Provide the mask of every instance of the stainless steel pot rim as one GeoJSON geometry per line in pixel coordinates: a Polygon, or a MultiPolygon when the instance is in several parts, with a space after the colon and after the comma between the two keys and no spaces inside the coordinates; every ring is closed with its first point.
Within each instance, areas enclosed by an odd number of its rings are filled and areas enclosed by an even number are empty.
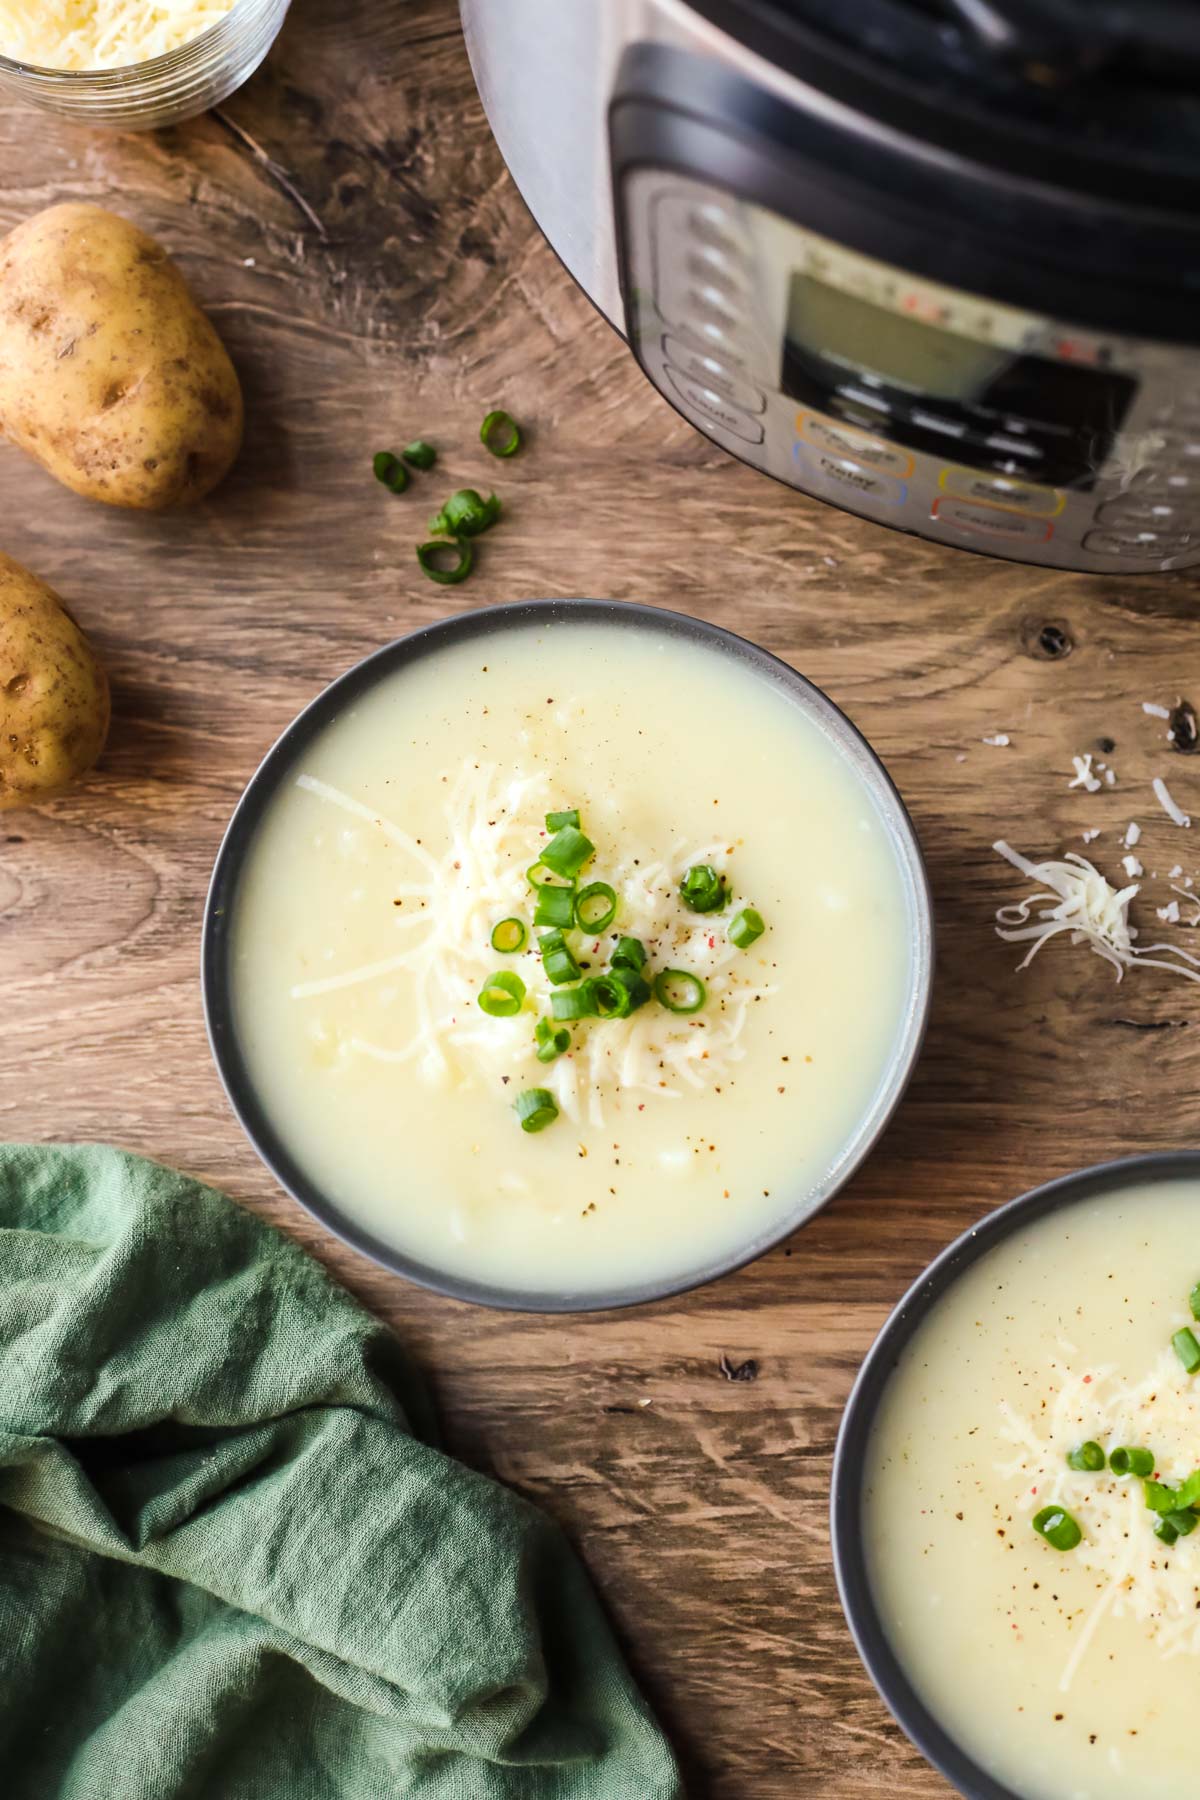
{"type": "Polygon", "coordinates": [[[637,603],[579,598],[514,601],[450,616],[381,647],[324,688],[283,732],[248,783],[226,830],[215,864],[205,908],[201,952],[202,995],[209,1043],[227,1098],[256,1152],[283,1188],[316,1219],[344,1242],[379,1264],[445,1296],[508,1310],[560,1313],[607,1310],[671,1297],[741,1268],[781,1242],[825,1205],[871,1151],[894,1113],[919,1055],[929,1014],[934,953],[932,902],[920,846],[903,802],[882,763],[860,732],[819,688],[770,653],[731,632],[688,615],[637,603]],[[733,657],[786,692],[839,747],[867,788],[893,843],[914,923],[909,1001],[893,1063],[857,1133],[821,1183],[801,1193],[770,1229],[726,1256],[675,1277],[603,1291],[521,1291],[460,1278],[407,1255],[355,1223],[310,1178],[275,1129],[255,1090],[234,1030],[229,934],[238,883],[247,852],[270,800],[297,759],[341,710],[386,676],[451,643],[540,623],[619,623],[705,645],[733,657]]]}

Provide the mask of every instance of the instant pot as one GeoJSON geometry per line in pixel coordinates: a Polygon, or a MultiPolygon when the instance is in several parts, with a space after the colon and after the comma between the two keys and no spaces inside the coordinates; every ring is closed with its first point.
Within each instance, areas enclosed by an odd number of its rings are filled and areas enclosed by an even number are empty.
{"type": "Polygon", "coordinates": [[[1181,568],[1200,561],[1200,8],[1180,0],[461,0],[467,44],[488,119],[520,191],[567,268],[626,339],[649,379],[690,423],[743,461],[816,498],[931,539],[1043,565],[1104,573],[1181,568]]]}

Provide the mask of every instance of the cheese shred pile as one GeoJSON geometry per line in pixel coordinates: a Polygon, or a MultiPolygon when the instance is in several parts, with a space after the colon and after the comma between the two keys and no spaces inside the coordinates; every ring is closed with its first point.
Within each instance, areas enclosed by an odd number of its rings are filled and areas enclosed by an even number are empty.
{"type": "Polygon", "coordinates": [[[654,968],[681,966],[701,977],[709,996],[702,1014],[678,1016],[653,1003],[622,1019],[583,1022],[572,1030],[572,1048],[547,1067],[535,1055],[534,1020],[549,1013],[552,992],[531,925],[527,949],[515,956],[498,956],[489,943],[492,926],[509,915],[532,919],[532,893],[524,873],[542,838],[546,810],[555,797],[544,772],[503,777],[495,767],[467,762],[446,790],[447,849],[436,858],[397,824],[338,789],[305,773],[297,778],[299,788],[383,834],[397,851],[396,879],[390,891],[401,904],[388,925],[398,933],[396,951],[355,969],[295,985],[291,997],[306,1001],[349,987],[401,978],[412,983],[418,1029],[407,1042],[379,1043],[355,1036],[345,1047],[349,1054],[395,1064],[409,1063],[430,1084],[534,1080],[550,1090],[564,1115],[596,1126],[605,1123],[606,1105],[624,1093],[643,1103],[721,1087],[746,1053],[741,1041],[749,1007],[776,990],[760,979],[763,963],[730,943],[724,925],[683,909],[677,883],[687,867],[700,861],[725,871],[726,843],[675,844],[667,861],[647,862],[599,850],[596,866],[620,896],[617,921],[603,940],[584,937],[580,957],[605,961],[608,939],[618,931],[642,939],[654,968]],[[497,966],[509,968],[525,982],[528,1003],[513,1017],[487,1017],[478,1008],[477,995],[497,966]]]}
{"type": "Polygon", "coordinates": [[[83,71],[118,68],[138,64],[182,47],[230,13],[237,0],[35,0],[0,0],[0,53],[14,61],[60,70],[83,71]]]}
{"type": "Polygon", "coordinates": [[[1129,967],[1156,967],[1200,983],[1200,959],[1175,945],[1159,943],[1143,946],[1134,943],[1138,933],[1128,918],[1129,905],[1141,890],[1136,882],[1116,891],[1094,865],[1078,853],[1068,852],[1063,859],[1033,863],[1000,839],[992,848],[1037,886],[1038,890],[1016,903],[1001,906],[996,913],[996,932],[1004,941],[1031,945],[1019,967],[1024,970],[1049,939],[1066,931],[1073,945],[1084,943],[1114,968],[1118,982],[1129,967]]]}

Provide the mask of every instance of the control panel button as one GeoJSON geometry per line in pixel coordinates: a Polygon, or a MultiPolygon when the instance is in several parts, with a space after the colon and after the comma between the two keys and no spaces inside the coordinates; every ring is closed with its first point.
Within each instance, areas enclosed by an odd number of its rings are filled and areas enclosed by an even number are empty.
{"type": "Polygon", "coordinates": [[[740,370],[726,364],[716,357],[672,334],[664,334],[661,345],[664,358],[678,373],[686,375],[704,386],[718,387],[738,408],[751,413],[763,413],[766,408],[766,394],[745,381],[740,370]]]}
{"type": "Polygon", "coordinates": [[[796,425],[802,440],[819,450],[827,451],[835,456],[849,458],[904,480],[913,473],[914,456],[879,438],[811,413],[797,415],[796,425]]]}
{"type": "Polygon", "coordinates": [[[682,222],[688,235],[697,243],[715,251],[729,259],[739,258],[745,254],[745,240],[739,223],[730,210],[715,203],[704,203],[687,206],[682,222]]]}
{"type": "Polygon", "coordinates": [[[793,445],[793,458],[802,470],[824,482],[848,498],[853,495],[874,500],[888,506],[901,506],[907,497],[907,484],[853,459],[818,450],[798,439],[793,445]]]}
{"type": "Polygon", "coordinates": [[[1146,494],[1182,495],[1187,494],[1200,494],[1200,470],[1147,465],[1133,472],[1128,478],[1128,490],[1146,494]]]}
{"type": "Polygon", "coordinates": [[[939,485],[946,492],[962,498],[979,501],[1042,517],[1055,517],[1065,508],[1066,498],[1060,491],[1006,477],[983,474],[966,468],[952,466],[941,470],[939,485]]]}
{"type": "Polygon", "coordinates": [[[1149,560],[1162,560],[1181,553],[1197,542],[1196,534],[1182,533],[1169,534],[1150,531],[1124,532],[1093,530],[1083,537],[1083,549],[1104,555],[1145,557],[1149,560]]]}
{"type": "Polygon", "coordinates": [[[665,373],[671,386],[680,397],[689,412],[699,414],[702,424],[705,420],[719,425],[727,432],[749,443],[761,443],[764,439],[764,428],[762,422],[747,415],[720,392],[691,379],[667,363],[665,373]]]}
{"type": "Polygon", "coordinates": [[[1190,530],[1200,524],[1200,510],[1195,499],[1188,502],[1186,495],[1182,496],[1182,502],[1130,494],[1117,497],[1101,505],[1096,512],[1096,522],[1115,529],[1120,528],[1175,532],[1190,530]]]}
{"type": "Polygon", "coordinates": [[[959,498],[943,494],[934,501],[931,516],[944,526],[968,536],[1037,542],[1046,542],[1053,536],[1054,526],[1049,519],[1011,511],[993,504],[959,498]]]}

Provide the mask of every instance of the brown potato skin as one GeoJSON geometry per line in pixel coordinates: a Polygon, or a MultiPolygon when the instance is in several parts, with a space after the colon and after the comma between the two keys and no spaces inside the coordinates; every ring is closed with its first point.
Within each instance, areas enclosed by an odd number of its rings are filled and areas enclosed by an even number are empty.
{"type": "Polygon", "coordinates": [[[0,811],[41,802],[61,792],[94,764],[104,747],[110,719],[110,696],[106,677],[86,638],[53,590],[14,560],[0,553],[0,811]]]}
{"type": "Polygon", "coordinates": [[[238,379],[223,345],[160,244],[129,221],[95,206],[70,203],[47,208],[16,227],[0,243],[0,425],[7,436],[74,492],[111,505],[154,510],[200,500],[228,472],[241,444],[244,408],[238,379]]]}

